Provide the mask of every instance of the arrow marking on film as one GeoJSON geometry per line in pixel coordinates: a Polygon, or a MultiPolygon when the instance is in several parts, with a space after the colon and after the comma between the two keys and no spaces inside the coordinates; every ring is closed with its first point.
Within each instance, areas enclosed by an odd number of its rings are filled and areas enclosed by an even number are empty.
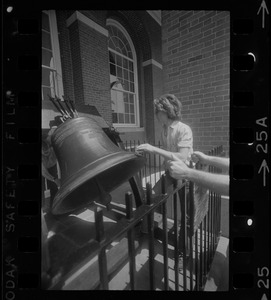
{"type": "Polygon", "coordinates": [[[263,300],[268,300],[266,294],[263,294],[262,298],[260,299],[263,300]]]}
{"type": "Polygon", "coordinates": [[[259,169],[258,173],[259,175],[263,168],[263,186],[266,186],[266,171],[269,172],[269,170],[266,160],[264,159],[259,169]]]}
{"type": "Polygon", "coordinates": [[[264,28],[265,24],[265,10],[268,15],[269,13],[269,12],[266,5],[265,0],[263,0],[259,9],[257,13],[257,15],[259,14],[262,9],[262,28],[264,28]]]}

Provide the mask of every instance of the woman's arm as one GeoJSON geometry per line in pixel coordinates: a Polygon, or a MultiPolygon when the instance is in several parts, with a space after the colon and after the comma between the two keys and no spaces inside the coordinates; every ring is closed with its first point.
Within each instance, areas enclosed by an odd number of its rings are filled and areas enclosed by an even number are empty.
{"type": "Polygon", "coordinates": [[[151,153],[160,155],[164,157],[166,161],[167,160],[172,160],[174,156],[181,160],[185,161],[187,159],[189,152],[189,148],[183,147],[185,148],[181,148],[179,152],[172,152],[165,150],[161,148],[156,147],[149,144],[140,144],[136,149],[136,151],[145,151],[151,153]]]}

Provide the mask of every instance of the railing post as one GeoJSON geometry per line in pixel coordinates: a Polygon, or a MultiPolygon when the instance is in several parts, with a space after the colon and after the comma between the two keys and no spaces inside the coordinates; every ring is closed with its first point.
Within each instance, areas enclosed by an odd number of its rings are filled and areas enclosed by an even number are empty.
{"type": "MultiPolygon", "coordinates": [[[[163,202],[162,206],[163,226],[163,246],[164,266],[164,289],[167,290],[168,290],[168,241],[167,222],[167,202],[163,202]]],[[[166,194],[166,176],[164,173],[161,178],[161,185],[162,195],[165,196],[166,194]]]]}
{"type": "Polygon", "coordinates": [[[207,239],[207,249],[208,247],[207,256],[207,272],[208,274],[210,263],[211,258],[210,253],[210,231],[211,225],[210,221],[211,221],[210,215],[211,205],[211,199],[210,190],[209,193],[209,201],[208,205],[207,222],[207,234],[208,232],[207,239]]]}
{"type": "MultiPolygon", "coordinates": [[[[161,156],[160,155],[158,156],[159,160],[159,175],[161,178],[161,156]]],[[[161,148],[161,144],[159,139],[158,147],[161,148]]]]}
{"type": "Polygon", "coordinates": [[[212,259],[213,261],[214,253],[214,193],[212,193],[211,209],[212,223],[211,231],[212,233],[211,238],[212,236],[211,241],[211,247],[212,259]]]}
{"type": "Polygon", "coordinates": [[[196,229],[195,234],[195,290],[198,291],[199,289],[199,282],[198,265],[198,229],[196,229]]]}
{"type": "MultiPolygon", "coordinates": [[[[179,238],[178,224],[177,211],[177,195],[176,191],[173,195],[173,204],[174,222],[174,251],[175,269],[175,290],[179,291],[179,242],[178,244],[179,238]]],[[[178,181],[174,180],[173,189],[175,190],[177,187],[177,182],[178,181]]]]}
{"type": "Polygon", "coordinates": [[[156,179],[156,154],[153,154],[153,160],[154,164],[153,164],[154,178],[155,182],[157,182],[156,179]]]}
{"type": "MultiPolygon", "coordinates": [[[[152,210],[148,215],[148,224],[149,244],[149,266],[150,286],[150,290],[154,290],[155,286],[154,269],[154,213],[152,210]]],[[[153,199],[152,198],[152,187],[150,183],[147,183],[147,205],[151,206],[152,204],[153,199]]]]}
{"type": "Polygon", "coordinates": [[[220,195],[219,202],[219,206],[218,211],[219,209],[219,235],[221,235],[221,197],[220,195]]]}
{"type": "Polygon", "coordinates": [[[217,211],[218,203],[218,194],[216,194],[215,197],[215,248],[217,247],[218,243],[218,212],[217,214],[218,210],[217,211]]]}
{"type": "Polygon", "coordinates": [[[216,195],[214,192],[213,203],[213,216],[214,214],[213,221],[213,256],[214,256],[216,248],[216,233],[215,229],[216,223],[216,212],[215,203],[216,199],[216,195]]]}
{"type": "Polygon", "coordinates": [[[190,251],[189,255],[190,259],[189,258],[189,263],[190,269],[189,267],[190,277],[190,291],[193,291],[193,284],[194,286],[193,277],[193,270],[194,266],[193,259],[193,249],[194,245],[193,245],[194,225],[194,184],[191,180],[189,183],[189,194],[188,192],[189,198],[189,207],[190,205],[189,212],[189,245],[190,251]]]}
{"type": "Polygon", "coordinates": [[[182,243],[183,247],[182,251],[183,255],[183,279],[184,291],[188,290],[187,289],[187,269],[186,271],[187,263],[186,259],[187,241],[187,222],[186,218],[187,214],[186,192],[186,186],[187,182],[185,180],[185,185],[182,187],[181,192],[182,193],[179,193],[180,198],[181,210],[181,238],[183,238],[184,242],[182,243]]]}
{"type": "Polygon", "coordinates": [[[202,290],[203,286],[203,224],[203,220],[200,225],[200,272],[199,270],[200,274],[200,290],[202,290]]]}
{"type": "MultiPolygon", "coordinates": [[[[209,190],[210,199],[209,200],[209,223],[210,221],[209,232],[210,238],[209,243],[210,241],[209,248],[209,268],[211,265],[213,253],[212,250],[212,238],[213,230],[212,232],[213,226],[213,216],[212,209],[213,195],[213,191],[209,190]]],[[[212,174],[213,172],[213,167],[211,166],[209,166],[209,170],[212,174]]],[[[213,156],[213,148],[210,152],[210,155],[213,156]]]]}
{"type": "MultiPolygon", "coordinates": [[[[132,229],[128,230],[127,234],[128,240],[128,248],[129,258],[130,278],[130,286],[131,290],[135,290],[135,257],[134,238],[134,226],[132,229]]],[[[131,192],[127,192],[125,195],[126,209],[126,217],[129,222],[133,219],[133,209],[132,205],[133,201],[133,196],[131,192]]]]}
{"type": "Polygon", "coordinates": [[[204,284],[205,282],[205,281],[207,273],[207,213],[204,218],[204,272],[203,270],[204,274],[204,284]]]}
{"type": "MultiPolygon", "coordinates": [[[[98,256],[99,269],[101,286],[100,287],[101,289],[108,290],[108,282],[107,265],[105,248],[102,248],[98,256]]],[[[104,235],[103,216],[103,212],[101,208],[97,207],[95,211],[95,220],[96,234],[96,238],[97,242],[101,242],[105,239],[104,235]]]]}
{"type": "Polygon", "coordinates": [[[219,239],[221,234],[220,229],[221,215],[220,207],[221,203],[221,195],[218,196],[218,202],[217,200],[218,204],[218,208],[217,206],[218,214],[218,233],[219,239]]]}
{"type": "MultiPolygon", "coordinates": [[[[212,258],[213,260],[215,249],[215,220],[215,192],[213,192],[212,197],[212,258]]],[[[212,170],[213,173],[215,173],[215,167],[213,167],[212,170]]],[[[213,149],[213,157],[215,154],[215,149],[213,149]]]]}
{"type": "MultiPolygon", "coordinates": [[[[215,231],[216,225],[216,199],[217,195],[215,192],[213,195],[213,255],[214,257],[216,246],[216,229],[215,231]]],[[[214,156],[216,156],[217,150],[215,147],[214,152],[214,156]]],[[[216,173],[216,167],[214,167],[213,170],[214,173],[216,173]]]]}

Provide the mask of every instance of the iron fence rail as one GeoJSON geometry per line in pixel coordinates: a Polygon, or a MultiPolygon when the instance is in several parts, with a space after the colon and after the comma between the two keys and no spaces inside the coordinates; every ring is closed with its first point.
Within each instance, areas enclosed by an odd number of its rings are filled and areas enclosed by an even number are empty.
{"type": "MultiPolygon", "coordinates": [[[[100,284],[98,288],[106,290],[109,289],[109,277],[107,273],[107,265],[106,248],[115,240],[122,236],[126,235],[128,242],[128,248],[130,283],[130,290],[137,289],[137,276],[135,260],[136,256],[135,245],[135,228],[145,217],[147,220],[148,236],[149,290],[156,290],[155,273],[155,234],[154,213],[159,206],[162,216],[162,232],[163,266],[164,290],[169,290],[169,267],[168,265],[169,253],[168,249],[169,239],[167,201],[173,201],[173,232],[174,260],[174,270],[175,290],[180,290],[180,277],[182,280],[182,288],[184,291],[203,290],[218,243],[221,231],[220,223],[221,217],[221,196],[209,190],[208,196],[209,206],[207,212],[197,228],[194,228],[193,217],[189,219],[190,225],[188,230],[186,218],[188,203],[190,206],[189,213],[193,215],[194,211],[194,183],[184,180],[181,185],[177,185],[177,181],[174,182],[173,190],[170,194],[166,189],[165,178],[160,158],[150,156],[147,163],[140,175],[142,181],[145,181],[146,191],[144,203],[133,211],[132,205],[133,201],[133,194],[129,192],[125,194],[126,213],[126,217],[122,219],[105,233],[103,221],[103,210],[98,207],[95,214],[96,240],[86,246],[89,249],[80,249],[88,253],[88,258],[98,256],[100,284]],[[162,195],[152,196],[152,184],[149,182],[155,170],[154,182],[161,178],[162,195]],[[180,198],[181,216],[181,228],[179,229],[178,208],[178,194],[182,196],[180,198]],[[182,249],[179,249],[179,230],[184,241],[182,249]],[[181,271],[179,269],[179,262],[183,260],[183,267],[181,271]],[[184,256],[180,259],[180,251],[184,256]]],[[[209,155],[222,155],[223,151],[222,145],[208,152],[209,155]]],[[[138,142],[125,143],[126,149],[133,152],[138,142]]],[[[65,278],[51,289],[59,288],[65,281],[69,274],[65,278]]],[[[210,167],[209,171],[219,173],[219,169],[210,167]]]]}

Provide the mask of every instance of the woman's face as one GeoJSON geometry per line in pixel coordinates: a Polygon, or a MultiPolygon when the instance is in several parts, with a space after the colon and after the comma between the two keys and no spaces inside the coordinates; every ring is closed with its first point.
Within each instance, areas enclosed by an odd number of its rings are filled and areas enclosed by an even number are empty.
{"type": "Polygon", "coordinates": [[[166,113],[162,111],[159,111],[156,115],[157,118],[159,123],[163,126],[166,126],[168,123],[168,117],[166,113]]]}

